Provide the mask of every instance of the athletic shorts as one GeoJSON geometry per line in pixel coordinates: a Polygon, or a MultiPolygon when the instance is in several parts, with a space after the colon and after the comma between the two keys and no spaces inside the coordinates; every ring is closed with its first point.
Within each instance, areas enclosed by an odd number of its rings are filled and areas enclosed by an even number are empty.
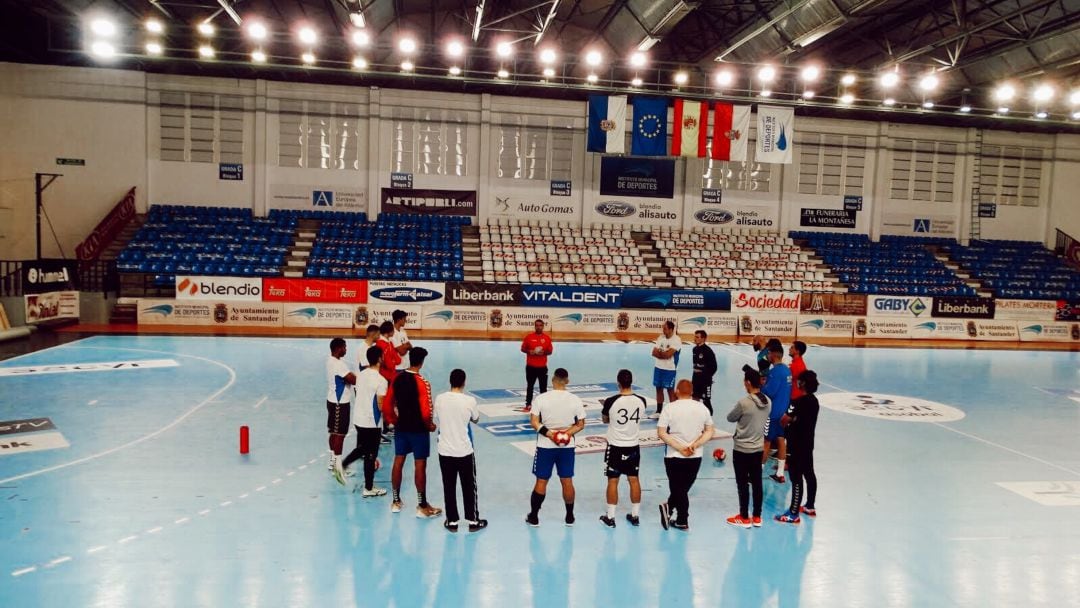
{"type": "Polygon", "coordinates": [[[653,384],[654,387],[668,389],[674,389],[676,377],[676,370],[667,370],[654,367],[653,384]]]}
{"type": "Polygon", "coordinates": [[[605,476],[609,478],[617,478],[623,475],[630,477],[636,477],[639,475],[640,461],[640,446],[616,446],[608,444],[605,451],[604,461],[606,466],[605,469],[605,476]]]}
{"type": "Polygon", "coordinates": [[[764,430],[765,439],[771,441],[784,437],[784,430],[781,424],[781,417],[771,418],[771,416],[765,425],[764,430]]]}
{"type": "Polygon", "coordinates": [[[327,401],[327,426],[329,434],[337,434],[346,435],[349,433],[351,416],[349,403],[335,403],[327,401]]]}
{"type": "Polygon", "coordinates": [[[574,477],[575,453],[575,448],[545,448],[537,447],[534,457],[533,473],[538,479],[549,480],[555,467],[558,477],[564,479],[574,477]]]}
{"type": "Polygon", "coordinates": [[[402,456],[412,454],[416,460],[427,459],[430,454],[430,433],[424,432],[404,432],[399,430],[395,433],[394,438],[395,456],[402,456]]]}

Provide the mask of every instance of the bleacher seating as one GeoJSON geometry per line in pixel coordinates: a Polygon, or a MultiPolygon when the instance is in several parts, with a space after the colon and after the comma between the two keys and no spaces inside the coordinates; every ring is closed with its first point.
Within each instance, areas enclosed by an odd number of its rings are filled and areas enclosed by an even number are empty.
{"type": "Polygon", "coordinates": [[[783,291],[832,291],[833,284],[802,249],[789,238],[773,233],[756,230],[731,230],[706,232],[653,229],[651,235],[677,287],[719,289],[745,289],[783,291]]]}
{"type": "Polygon", "coordinates": [[[792,239],[805,241],[848,289],[851,293],[901,295],[956,296],[976,296],[976,290],[959,277],[928,249],[927,245],[946,246],[952,239],[894,236],[883,236],[880,242],[872,242],[865,234],[849,234],[799,231],[794,231],[788,234],[792,239]]]}
{"type": "Polygon", "coordinates": [[[965,246],[954,243],[944,247],[952,260],[968,271],[981,282],[984,288],[999,298],[1034,299],[1045,300],[1080,299],[1080,273],[1070,267],[1059,257],[1038,242],[991,240],[978,240],[965,246]]]}

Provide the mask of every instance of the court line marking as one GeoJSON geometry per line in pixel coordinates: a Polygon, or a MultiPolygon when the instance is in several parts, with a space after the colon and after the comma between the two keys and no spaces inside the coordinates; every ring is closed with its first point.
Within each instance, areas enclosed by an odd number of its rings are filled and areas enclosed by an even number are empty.
{"type": "MultiPolygon", "coordinates": [[[[945,430],[985,444],[1059,470],[1080,477],[1080,472],[1043,459],[994,442],[960,430],[950,427],[938,422],[931,422],[929,424],[945,430]]],[[[821,385],[830,387],[840,392],[851,393],[851,391],[833,384],[821,381],[821,385]]],[[[754,357],[727,347],[720,347],[743,358],[755,359],[754,357]]]]}
{"type": "Polygon", "coordinates": [[[262,405],[268,400],[268,396],[264,395],[253,407],[253,409],[257,409],[262,405]]]}
{"type": "Polygon", "coordinates": [[[54,567],[61,564],[72,560],[73,558],[70,556],[64,556],[57,558],[50,561],[44,567],[54,567]]]}
{"type": "Polygon", "coordinates": [[[87,405],[91,406],[95,405],[100,401],[97,399],[95,399],[88,402],[87,405]]]}
{"type": "MultiPolygon", "coordinates": [[[[152,439],[170,430],[200,410],[233,386],[238,378],[234,369],[222,362],[194,355],[181,354],[155,350],[114,347],[105,347],[115,350],[164,354],[201,360],[225,368],[230,375],[229,381],[208,397],[165,426],[153,432],[123,444],[82,458],[7,478],[0,480],[0,485],[10,482],[29,478],[88,462],[124,450],[152,439]]],[[[85,346],[70,346],[67,348],[90,349],[100,349],[104,347],[85,346]]]]}
{"type": "Polygon", "coordinates": [[[24,568],[16,570],[11,573],[12,576],[15,577],[21,576],[37,570],[37,566],[32,566],[30,567],[24,568]]]}

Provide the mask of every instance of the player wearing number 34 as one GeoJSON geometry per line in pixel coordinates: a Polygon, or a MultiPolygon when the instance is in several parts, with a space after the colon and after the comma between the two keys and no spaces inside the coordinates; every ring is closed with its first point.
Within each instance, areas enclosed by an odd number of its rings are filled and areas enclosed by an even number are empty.
{"type": "Polygon", "coordinates": [[[601,522],[612,529],[617,525],[614,518],[618,499],[618,484],[620,476],[626,475],[630,488],[631,510],[625,518],[631,525],[638,526],[641,497],[641,489],[639,479],[640,451],[639,439],[640,421],[645,415],[646,401],[643,397],[634,393],[632,389],[633,376],[629,370],[621,369],[617,375],[619,393],[603,401],[602,414],[603,423],[608,424],[607,445],[604,458],[607,481],[606,502],[606,513],[600,517],[601,522]]]}

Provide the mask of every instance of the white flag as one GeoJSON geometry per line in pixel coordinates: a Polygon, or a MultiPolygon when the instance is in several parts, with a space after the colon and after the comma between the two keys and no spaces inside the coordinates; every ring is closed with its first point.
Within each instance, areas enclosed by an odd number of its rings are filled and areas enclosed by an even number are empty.
{"type": "Polygon", "coordinates": [[[794,135],[794,109],[766,106],[758,106],[757,117],[757,137],[756,160],[760,162],[790,164],[792,160],[792,151],[794,135]]]}

